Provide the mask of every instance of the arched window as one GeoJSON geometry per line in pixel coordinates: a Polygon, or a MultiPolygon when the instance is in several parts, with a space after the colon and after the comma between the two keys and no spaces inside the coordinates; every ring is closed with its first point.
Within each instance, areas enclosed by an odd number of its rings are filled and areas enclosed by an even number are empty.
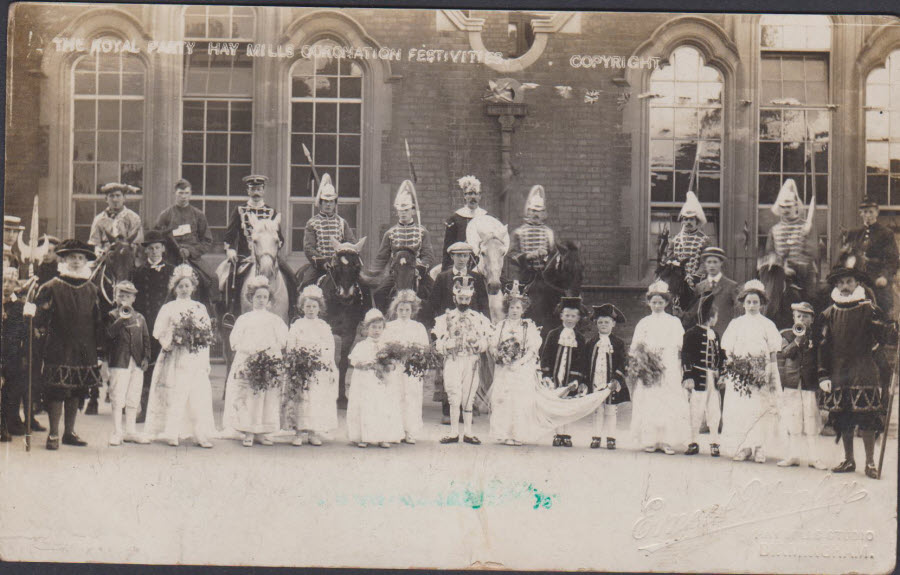
{"type": "MultiPolygon", "coordinates": [[[[768,231],[777,221],[770,209],[784,181],[790,178],[794,179],[804,203],[808,204],[814,191],[817,205],[816,222],[821,257],[828,253],[828,227],[830,196],[830,145],[831,125],[829,61],[832,31],[831,20],[825,16],[789,15],[765,15],[760,18],[760,62],[758,154],[758,235],[759,249],[764,250],[768,231]]],[[[821,266],[826,273],[828,266],[821,266]]]]}
{"type": "MultiPolygon", "coordinates": [[[[98,196],[100,186],[110,182],[123,182],[143,189],[145,156],[144,143],[144,118],[145,72],[143,63],[138,56],[130,53],[100,53],[82,56],[73,67],[73,105],[72,185],[75,237],[87,241],[94,216],[105,208],[105,200],[98,196]]],[[[139,213],[142,195],[128,197],[126,205],[139,213]]]]}
{"type": "MultiPolygon", "coordinates": [[[[690,46],[681,46],[673,51],[667,64],[652,73],[650,80],[649,111],[651,246],[655,246],[659,234],[663,229],[677,224],[677,217],[688,191],[694,191],[703,205],[708,221],[705,231],[715,239],[718,235],[722,189],[723,83],[722,75],[717,69],[706,65],[697,49],[690,46]]],[[[678,229],[669,229],[673,236],[678,229]]]]}
{"type": "Polygon", "coordinates": [[[881,205],[883,210],[900,211],[900,50],[896,50],[888,56],[884,67],[872,70],[867,77],[865,99],[866,121],[865,125],[866,143],[866,193],[881,205]]]}
{"type": "Polygon", "coordinates": [[[197,42],[193,52],[184,56],[182,146],[182,176],[191,182],[194,195],[192,204],[206,213],[216,249],[221,249],[228,214],[233,206],[246,201],[242,179],[251,172],[253,121],[252,115],[253,59],[247,52],[247,44],[253,42],[255,18],[253,7],[187,6],[184,17],[185,39],[197,42]]]}
{"type": "Polygon", "coordinates": [[[359,213],[361,198],[361,173],[363,85],[364,69],[360,63],[348,58],[334,57],[341,55],[339,43],[325,38],[314,44],[310,57],[299,59],[291,68],[291,146],[290,167],[291,237],[292,251],[301,252],[305,224],[312,215],[316,190],[310,164],[303,150],[304,144],[310,153],[320,177],[325,173],[330,174],[340,197],[339,212],[355,231],[359,224],[359,213]],[[339,48],[336,55],[332,48],[339,48]]]}

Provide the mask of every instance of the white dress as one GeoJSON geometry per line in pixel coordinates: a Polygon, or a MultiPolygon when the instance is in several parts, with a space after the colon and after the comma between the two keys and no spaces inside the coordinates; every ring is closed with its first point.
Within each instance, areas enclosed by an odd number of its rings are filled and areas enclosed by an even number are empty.
{"type": "Polygon", "coordinates": [[[516,321],[504,320],[493,326],[493,330],[489,338],[489,351],[495,362],[494,377],[490,392],[491,398],[490,432],[493,439],[503,441],[511,439],[524,442],[530,440],[534,434],[534,395],[535,379],[539,370],[538,358],[541,345],[540,331],[531,319],[516,321]],[[496,362],[498,346],[508,339],[515,339],[522,346],[525,355],[510,365],[501,365],[496,362]]]}
{"type": "Polygon", "coordinates": [[[353,369],[348,401],[347,414],[348,437],[351,442],[379,443],[384,442],[399,442],[403,437],[402,420],[399,405],[396,401],[398,394],[396,387],[398,383],[395,370],[383,379],[379,379],[373,367],[377,352],[381,346],[380,342],[367,337],[350,352],[349,361],[353,369]]]}
{"type": "Polygon", "coordinates": [[[687,393],[682,386],[682,366],[680,354],[683,340],[684,330],[679,319],[667,313],[646,315],[637,325],[631,343],[631,352],[642,343],[648,348],[659,353],[663,364],[663,371],[659,385],[647,386],[640,382],[635,383],[632,390],[633,411],[632,416],[632,433],[637,444],[644,447],[665,444],[675,447],[684,445],[690,436],[689,401],[687,393]]]}
{"type": "Polygon", "coordinates": [[[212,406],[211,385],[209,378],[210,366],[208,347],[192,353],[181,347],[173,346],[173,329],[183,314],[192,314],[200,323],[211,324],[206,308],[199,302],[188,299],[177,299],[163,305],[156,318],[153,335],[160,343],[163,349],[159,354],[152,377],[144,431],[149,437],[170,440],[194,436],[197,441],[209,439],[215,431],[212,406]]]}
{"type": "MultiPolygon", "coordinates": [[[[405,435],[415,438],[423,426],[422,410],[424,377],[414,376],[406,374],[401,366],[397,371],[396,375],[398,383],[396,389],[400,395],[397,399],[400,405],[403,427],[405,435]]],[[[387,343],[392,342],[407,345],[418,345],[430,348],[430,340],[426,328],[420,323],[413,320],[405,320],[397,319],[387,323],[381,340],[387,343]]]]}
{"type": "Polygon", "coordinates": [[[226,383],[225,402],[223,417],[223,427],[247,433],[272,433],[279,430],[282,382],[273,387],[261,392],[254,392],[241,373],[248,358],[256,352],[267,351],[276,358],[281,358],[283,349],[287,339],[287,327],[281,317],[267,310],[252,310],[238,316],[230,336],[230,343],[235,354],[231,369],[226,383]]]}
{"type": "MultiPolygon", "coordinates": [[[[722,441],[724,446],[733,453],[741,449],[771,444],[778,438],[778,407],[780,400],[780,380],[776,368],[770,372],[770,385],[757,389],[751,389],[749,395],[740,393],[735,386],[736,382],[726,371],[723,377],[725,388],[722,441]]],[[[762,357],[768,362],[771,353],[779,351],[781,347],[782,337],[774,323],[761,314],[750,315],[746,314],[732,320],[722,337],[722,347],[729,359],[736,357],[762,357]]]]}
{"type": "Polygon", "coordinates": [[[334,337],[329,325],[322,319],[299,318],[291,325],[287,345],[288,349],[301,349],[318,350],[319,361],[326,367],[317,371],[311,378],[308,389],[301,392],[299,399],[291,399],[286,397],[283,409],[284,428],[300,431],[305,430],[317,433],[326,433],[338,427],[337,400],[339,392],[338,381],[338,372],[334,358],[335,350],[334,337]]]}

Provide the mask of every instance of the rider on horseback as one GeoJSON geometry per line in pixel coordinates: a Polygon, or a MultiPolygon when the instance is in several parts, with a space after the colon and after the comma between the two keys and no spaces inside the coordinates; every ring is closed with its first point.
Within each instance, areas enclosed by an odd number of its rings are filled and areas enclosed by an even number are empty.
{"type": "Polygon", "coordinates": [[[702,231],[701,226],[707,223],[703,209],[696,195],[692,191],[688,191],[685,202],[677,218],[682,222],[682,229],[677,233],[668,246],[665,256],[665,264],[676,263],[684,267],[685,280],[691,288],[703,278],[703,271],[700,266],[700,255],[704,248],[713,244],[712,239],[702,231]]]}
{"type": "Polygon", "coordinates": [[[812,223],[815,209],[814,202],[810,205],[806,220],[801,218],[802,203],[794,179],[786,179],[771,209],[781,219],[769,231],[764,255],[758,267],[774,264],[783,266],[787,281],[794,285],[798,291],[799,301],[810,301],[814,298],[817,270],[814,256],[816,247],[812,223]]]}
{"type": "Polygon", "coordinates": [[[524,223],[514,230],[508,256],[518,269],[518,279],[521,284],[526,285],[533,279],[534,275],[545,267],[552,253],[556,250],[555,235],[552,229],[543,223],[546,218],[545,193],[543,186],[535,184],[530,191],[525,206],[524,223]]]}
{"type": "MultiPolygon", "coordinates": [[[[415,254],[416,260],[415,265],[420,279],[427,277],[427,272],[435,261],[428,229],[413,220],[416,204],[416,193],[413,184],[410,180],[403,180],[397,192],[394,203],[399,222],[387,230],[384,235],[376,257],[373,270],[376,275],[381,275],[399,250],[408,250],[415,254]]],[[[378,291],[390,293],[395,286],[396,278],[392,275],[387,278],[378,291]]]]}
{"type": "Polygon", "coordinates": [[[446,222],[445,234],[443,248],[442,270],[446,271],[452,267],[453,263],[449,250],[450,246],[456,243],[467,241],[466,231],[469,223],[474,217],[487,214],[479,205],[481,197],[481,182],[472,174],[459,179],[458,184],[462,190],[465,199],[466,205],[454,212],[446,222]]]}
{"type": "Polygon", "coordinates": [[[108,207],[96,216],[92,222],[88,244],[94,246],[95,252],[98,256],[108,250],[114,242],[121,241],[133,245],[139,243],[143,240],[143,234],[142,223],[139,215],[125,206],[125,195],[129,193],[136,193],[140,189],[123,183],[108,183],[101,187],[100,193],[105,194],[108,207]]]}
{"type": "Polygon", "coordinates": [[[337,214],[338,195],[328,173],[323,175],[317,191],[316,204],[317,213],[306,222],[303,241],[303,249],[309,263],[300,273],[300,288],[314,283],[327,272],[327,266],[335,252],[333,240],[339,243],[356,243],[356,237],[347,221],[337,214]]]}

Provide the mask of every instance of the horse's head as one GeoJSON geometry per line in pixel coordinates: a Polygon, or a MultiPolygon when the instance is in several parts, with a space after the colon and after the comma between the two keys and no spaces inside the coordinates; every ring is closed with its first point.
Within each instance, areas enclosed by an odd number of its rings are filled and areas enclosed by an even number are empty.
{"type": "Polygon", "coordinates": [[[113,284],[119,281],[128,280],[132,280],[132,275],[139,257],[138,249],[132,244],[122,241],[117,241],[110,245],[105,258],[105,275],[113,284]]]}
{"type": "Polygon", "coordinates": [[[466,241],[475,249],[475,254],[479,259],[478,269],[486,277],[488,292],[492,295],[499,293],[501,286],[501,276],[505,256],[509,248],[510,242],[508,227],[492,216],[484,215],[473,218],[467,226],[466,231],[466,241]]]}
{"type": "Polygon", "coordinates": [[[363,237],[360,241],[355,244],[334,242],[335,251],[329,269],[329,273],[335,285],[337,296],[342,299],[349,299],[357,295],[359,288],[358,282],[362,265],[360,252],[367,238],[363,237]]]}
{"type": "Polygon", "coordinates": [[[277,270],[277,255],[280,247],[279,234],[281,217],[279,213],[272,219],[260,219],[250,213],[249,220],[252,230],[250,239],[258,274],[263,275],[272,280],[277,270]]]}
{"type": "Polygon", "coordinates": [[[578,242],[567,240],[557,243],[557,253],[549,260],[545,269],[545,276],[550,284],[558,286],[568,294],[575,294],[580,293],[583,280],[584,266],[580,254],[581,247],[578,242]]]}
{"type": "Polygon", "coordinates": [[[416,255],[413,250],[405,248],[400,248],[395,252],[390,265],[390,271],[391,275],[394,279],[395,286],[398,291],[410,289],[416,291],[418,287],[418,281],[419,279],[416,266],[416,255]]]}
{"type": "Polygon", "coordinates": [[[669,238],[670,232],[668,224],[666,224],[659,234],[658,238],[657,249],[657,261],[661,262],[665,259],[665,255],[667,251],[669,243],[669,238]]]}

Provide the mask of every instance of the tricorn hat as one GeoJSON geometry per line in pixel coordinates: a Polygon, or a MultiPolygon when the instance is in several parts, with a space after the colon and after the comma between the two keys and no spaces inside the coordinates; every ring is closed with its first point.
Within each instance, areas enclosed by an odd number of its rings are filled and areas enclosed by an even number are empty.
{"type": "Polygon", "coordinates": [[[624,323],[627,321],[625,316],[615,305],[608,303],[597,306],[593,306],[593,311],[594,321],[602,317],[608,317],[613,319],[617,323],[624,323]]]}
{"type": "Polygon", "coordinates": [[[95,253],[92,247],[83,241],[76,239],[68,239],[63,241],[57,246],[56,253],[59,257],[64,257],[69,254],[74,253],[80,253],[86,256],[90,260],[96,259],[95,253]]]}

